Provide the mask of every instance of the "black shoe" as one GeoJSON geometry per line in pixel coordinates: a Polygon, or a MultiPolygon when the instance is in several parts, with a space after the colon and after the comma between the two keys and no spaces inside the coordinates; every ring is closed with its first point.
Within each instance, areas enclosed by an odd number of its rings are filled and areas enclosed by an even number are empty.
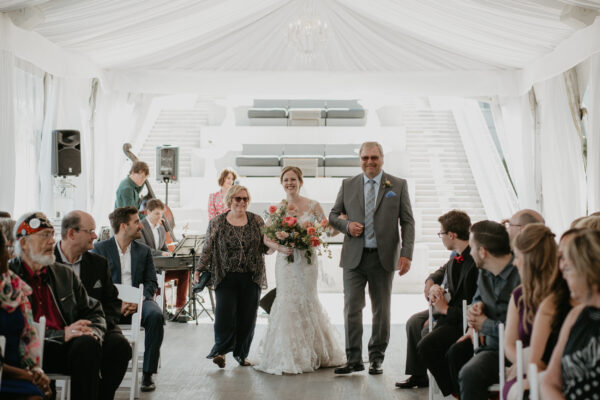
{"type": "Polygon", "coordinates": [[[335,374],[348,374],[354,372],[362,371],[365,369],[363,363],[361,363],[351,364],[349,363],[344,366],[336,368],[334,371],[335,374]]]}
{"type": "Polygon", "coordinates": [[[375,360],[370,363],[369,374],[373,375],[382,374],[383,372],[382,368],[381,367],[382,361],[378,360],[375,360]]]}
{"type": "Polygon", "coordinates": [[[429,383],[427,377],[413,375],[413,376],[404,381],[396,383],[396,387],[404,389],[421,388],[427,387],[429,383]]]}
{"type": "Polygon", "coordinates": [[[240,357],[241,356],[234,356],[235,360],[239,363],[240,366],[244,367],[248,366],[252,366],[252,365],[248,359],[240,357]]]}
{"type": "Polygon", "coordinates": [[[148,373],[143,373],[143,376],[141,386],[141,391],[144,392],[148,392],[156,390],[156,386],[152,378],[152,374],[148,373]]]}

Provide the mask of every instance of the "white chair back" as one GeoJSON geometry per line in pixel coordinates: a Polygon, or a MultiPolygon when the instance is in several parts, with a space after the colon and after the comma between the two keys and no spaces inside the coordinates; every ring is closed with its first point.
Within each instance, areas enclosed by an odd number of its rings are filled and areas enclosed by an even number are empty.
{"type": "Polygon", "coordinates": [[[164,305],[166,296],[165,295],[165,273],[166,272],[156,273],[159,290],[159,292],[155,297],[155,301],[159,306],[162,313],[164,310],[164,305]]]}
{"type": "Polygon", "coordinates": [[[46,320],[45,316],[41,316],[38,322],[33,321],[33,324],[39,339],[40,339],[40,347],[39,349],[40,353],[40,368],[43,364],[44,347],[45,341],[44,339],[45,337],[46,320]]]}
{"type": "Polygon", "coordinates": [[[517,340],[516,345],[516,374],[517,382],[516,380],[517,390],[517,400],[523,400],[524,376],[523,353],[523,344],[521,340],[517,340]]]}
{"type": "MultiPolygon", "coordinates": [[[[57,373],[47,373],[47,376],[52,380],[56,380],[56,387],[61,389],[61,400],[69,399],[71,398],[70,387],[70,376],[57,373]]],[[[40,367],[43,367],[43,362],[45,338],[46,320],[45,316],[41,316],[38,322],[33,321],[33,325],[40,340],[40,346],[39,350],[40,354],[40,367]]]]}
{"type": "MultiPolygon", "coordinates": [[[[4,358],[5,348],[6,343],[6,339],[4,336],[0,336],[0,357],[1,355],[3,359],[4,358]]],[[[1,384],[2,373],[3,367],[3,363],[0,363],[0,386],[1,384]]]]}
{"type": "Polygon", "coordinates": [[[500,323],[498,327],[499,353],[498,351],[499,357],[499,399],[504,400],[503,395],[503,389],[505,382],[505,363],[504,340],[504,324],[500,323]]]}
{"type": "Polygon", "coordinates": [[[539,384],[540,385],[539,379],[539,375],[537,365],[534,363],[530,363],[528,370],[528,379],[530,388],[529,399],[532,400],[540,400],[539,384]]]}
{"type": "Polygon", "coordinates": [[[463,334],[466,333],[466,332],[468,328],[467,321],[467,301],[465,298],[462,302],[462,313],[463,319],[462,317],[463,327],[463,334]]]}

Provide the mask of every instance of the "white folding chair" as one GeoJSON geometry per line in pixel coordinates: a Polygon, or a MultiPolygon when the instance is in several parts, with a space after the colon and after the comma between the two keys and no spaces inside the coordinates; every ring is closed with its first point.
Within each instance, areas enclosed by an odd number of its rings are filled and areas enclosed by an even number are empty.
{"type": "Polygon", "coordinates": [[[532,400],[540,400],[540,393],[539,388],[540,382],[538,370],[536,363],[530,363],[528,370],[528,379],[530,388],[529,399],[532,400]]]}
{"type": "MultiPolygon", "coordinates": [[[[70,377],[71,376],[57,373],[46,373],[49,379],[54,380],[56,388],[61,388],[61,400],[70,400],[71,396],[70,385],[70,377]]],[[[34,320],[34,327],[38,336],[40,340],[40,367],[43,366],[43,362],[45,338],[46,319],[43,315],[36,324],[34,320]]]]}
{"type": "MultiPolygon", "coordinates": [[[[436,392],[439,392],[437,385],[433,376],[429,370],[427,370],[428,379],[429,383],[428,392],[428,399],[430,400],[434,400],[434,396],[436,392]]],[[[430,303],[428,307],[429,312],[428,323],[428,329],[429,333],[431,333],[433,328],[433,307],[430,303]]]]}
{"type": "Polygon", "coordinates": [[[115,284],[118,290],[120,299],[125,302],[138,304],[137,312],[132,315],[131,321],[131,325],[119,325],[123,332],[123,334],[128,340],[132,347],[132,354],[131,367],[128,371],[132,378],[127,382],[122,382],[120,388],[125,388],[129,387],[130,396],[130,400],[140,397],[139,378],[139,367],[138,348],[141,341],[141,336],[140,332],[142,311],[144,296],[143,283],[137,288],[121,284],[115,284]]]}
{"type": "Polygon", "coordinates": [[[462,312],[463,316],[462,320],[463,326],[463,334],[465,334],[468,328],[467,319],[467,300],[463,300],[462,303],[462,312]]]}
{"type": "Polygon", "coordinates": [[[517,400],[523,400],[524,382],[524,377],[523,348],[523,344],[521,340],[516,340],[516,374],[517,382],[516,380],[517,390],[517,400]]]}
{"type": "Polygon", "coordinates": [[[161,312],[165,313],[164,312],[164,302],[166,297],[165,294],[165,274],[164,272],[158,273],[157,271],[156,275],[157,277],[157,281],[159,289],[159,293],[155,295],[155,300],[158,305],[159,305],[161,312]]]}
{"type": "MultiPolygon", "coordinates": [[[[0,355],[2,358],[3,360],[5,349],[6,339],[4,336],[0,336],[0,355]]],[[[1,384],[2,373],[3,367],[3,363],[0,363],[0,386],[1,384]]]]}

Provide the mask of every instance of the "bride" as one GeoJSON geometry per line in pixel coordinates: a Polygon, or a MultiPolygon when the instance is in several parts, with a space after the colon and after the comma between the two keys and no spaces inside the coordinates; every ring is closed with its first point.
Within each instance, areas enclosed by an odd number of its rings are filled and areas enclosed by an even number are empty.
{"type": "MultiPolygon", "coordinates": [[[[345,364],[345,355],[338,333],[329,320],[319,301],[317,289],[318,267],[318,257],[313,256],[311,265],[307,263],[302,251],[292,249],[265,239],[267,246],[278,251],[276,262],[276,279],[277,293],[271,309],[267,333],[261,343],[259,353],[260,360],[253,368],[267,373],[280,375],[284,373],[295,374],[314,371],[321,367],[331,367],[345,364]],[[294,252],[294,261],[290,264],[286,257],[294,252]]],[[[320,203],[298,195],[303,182],[301,169],[288,165],[283,169],[280,180],[286,193],[289,213],[295,212],[298,222],[302,224],[315,219],[322,220],[324,213],[320,203]]]]}

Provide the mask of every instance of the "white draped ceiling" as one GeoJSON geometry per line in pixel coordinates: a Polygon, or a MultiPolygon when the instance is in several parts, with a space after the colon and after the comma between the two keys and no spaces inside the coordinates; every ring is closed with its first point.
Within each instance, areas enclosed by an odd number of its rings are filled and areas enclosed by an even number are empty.
{"type": "Polygon", "coordinates": [[[398,72],[489,71],[521,69],[552,51],[561,42],[574,33],[576,28],[559,21],[565,5],[577,5],[596,11],[600,11],[600,0],[443,0],[318,0],[314,2],[317,15],[330,25],[327,48],[311,62],[304,61],[286,41],[287,24],[303,11],[306,1],[300,0],[71,0],[0,0],[0,12],[31,6],[38,6],[46,19],[33,30],[60,47],[85,55],[103,69],[116,70],[265,71],[381,71],[398,72]]]}

